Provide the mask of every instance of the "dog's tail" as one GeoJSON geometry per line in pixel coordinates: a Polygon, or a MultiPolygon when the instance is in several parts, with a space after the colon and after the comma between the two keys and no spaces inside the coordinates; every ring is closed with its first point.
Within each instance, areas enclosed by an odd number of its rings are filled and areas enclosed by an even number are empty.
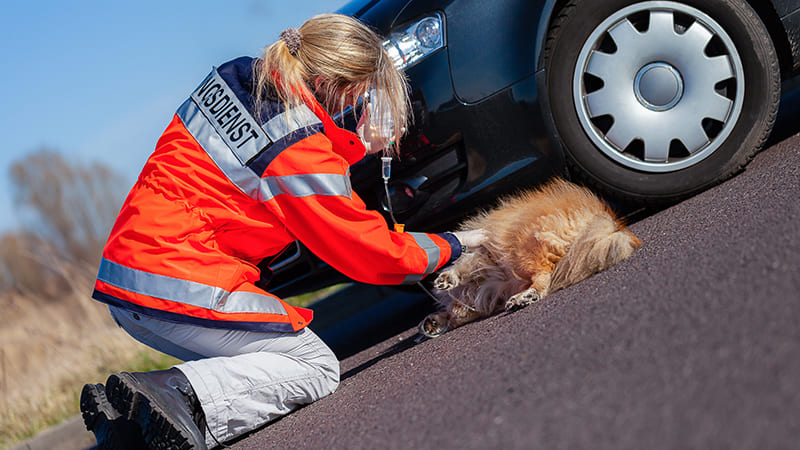
{"type": "Polygon", "coordinates": [[[557,264],[552,275],[548,294],[581,281],[595,273],[602,271],[629,257],[640,244],[640,240],[624,227],[610,214],[604,214],[595,217],[581,232],[562,259],[557,264]]]}

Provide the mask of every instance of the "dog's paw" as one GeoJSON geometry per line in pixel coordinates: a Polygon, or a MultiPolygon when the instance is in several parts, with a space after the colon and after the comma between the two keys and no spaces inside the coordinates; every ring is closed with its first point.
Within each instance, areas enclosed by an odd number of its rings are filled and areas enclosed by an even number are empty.
{"type": "Polygon", "coordinates": [[[458,277],[454,274],[450,272],[442,272],[436,278],[433,283],[434,288],[440,290],[444,291],[452,289],[458,285],[458,277]]]}
{"type": "Polygon", "coordinates": [[[541,299],[541,295],[539,291],[533,288],[530,288],[509,298],[505,304],[506,311],[513,311],[529,305],[541,299]]]}
{"type": "Polygon", "coordinates": [[[448,316],[444,313],[435,313],[427,316],[418,326],[419,332],[423,335],[429,338],[437,337],[443,334],[449,330],[448,323],[448,316]]]}

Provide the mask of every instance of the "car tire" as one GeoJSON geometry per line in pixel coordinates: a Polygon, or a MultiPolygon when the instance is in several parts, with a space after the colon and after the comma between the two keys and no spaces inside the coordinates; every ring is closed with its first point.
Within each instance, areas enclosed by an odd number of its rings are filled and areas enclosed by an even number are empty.
{"type": "Polygon", "coordinates": [[[728,178],[744,168],[766,141],[777,114],[780,91],[779,62],[768,32],[754,10],[743,0],[692,0],[668,1],[610,0],[572,0],[552,19],[545,50],[546,82],[554,126],[563,145],[570,175],[613,198],[643,204],[665,204],[684,199],[728,178]]]}

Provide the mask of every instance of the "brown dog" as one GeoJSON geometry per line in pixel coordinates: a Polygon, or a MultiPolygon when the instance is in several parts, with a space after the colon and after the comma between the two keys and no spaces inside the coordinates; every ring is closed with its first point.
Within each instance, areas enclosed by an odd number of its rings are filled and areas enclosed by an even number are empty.
{"type": "Polygon", "coordinates": [[[434,280],[437,300],[444,311],[429,315],[419,325],[420,332],[431,338],[477,319],[505,310],[512,310],[532,303],[559,289],[572,285],[629,257],[641,243],[616,217],[609,207],[589,190],[561,179],[555,179],[542,187],[504,200],[498,207],[468,220],[460,228],[464,230],[484,229],[489,239],[481,246],[468,251],[434,280]]]}

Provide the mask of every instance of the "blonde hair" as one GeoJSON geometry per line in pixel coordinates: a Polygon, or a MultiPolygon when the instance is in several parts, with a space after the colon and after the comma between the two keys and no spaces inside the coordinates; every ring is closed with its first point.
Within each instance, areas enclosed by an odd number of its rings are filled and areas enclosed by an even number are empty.
{"type": "MultiPolygon", "coordinates": [[[[272,88],[288,109],[303,103],[303,92],[311,90],[331,116],[344,112],[348,106],[355,106],[356,101],[371,87],[387,93],[388,104],[386,110],[391,113],[394,126],[392,145],[388,152],[396,151],[398,141],[407,127],[410,119],[410,104],[407,81],[403,73],[398,70],[382,45],[380,37],[364,24],[348,16],[337,14],[322,14],[309,19],[298,30],[301,37],[300,44],[292,54],[282,38],[265,49],[263,64],[254,67],[257,82],[255,95],[259,98],[272,88]]],[[[373,117],[374,120],[383,121],[383,117],[373,117]]]]}

